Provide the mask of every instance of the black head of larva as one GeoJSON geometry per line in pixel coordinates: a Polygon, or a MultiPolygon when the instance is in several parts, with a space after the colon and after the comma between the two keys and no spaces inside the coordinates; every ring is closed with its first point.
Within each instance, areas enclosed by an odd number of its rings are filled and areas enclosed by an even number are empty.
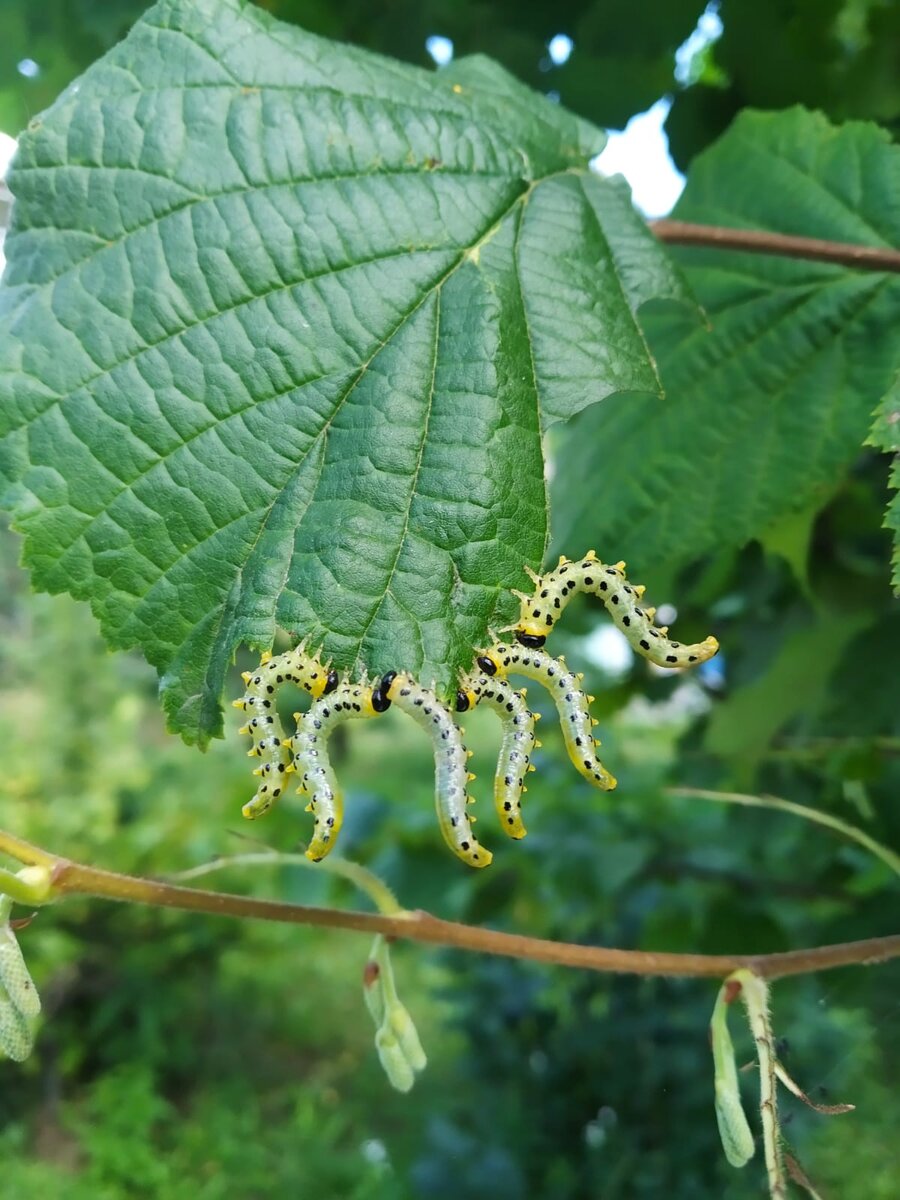
{"type": "Polygon", "coordinates": [[[455,706],[455,710],[460,713],[468,711],[470,704],[469,698],[465,691],[460,690],[456,692],[455,706]]]}
{"type": "Polygon", "coordinates": [[[546,635],[538,635],[517,631],[515,636],[518,642],[527,648],[538,649],[544,647],[546,640],[546,635]]]}
{"type": "Polygon", "coordinates": [[[397,675],[397,671],[390,671],[383,676],[373,690],[371,701],[373,709],[377,713],[384,713],[391,705],[391,701],[388,694],[389,690],[397,675]]]}
{"type": "Polygon", "coordinates": [[[339,682],[338,672],[334,669],[330,669],[327,674],[326,682],[322,694],[327,695],[334,691],[337,687],[339,682]]]}
{"type": "Polygon", "coordinates": [[[487,656],[479,656],[476,660],[478,667],[487,675],[492,677],[496,675],[497,671],[497,666],[493,660],[487,656]]]}

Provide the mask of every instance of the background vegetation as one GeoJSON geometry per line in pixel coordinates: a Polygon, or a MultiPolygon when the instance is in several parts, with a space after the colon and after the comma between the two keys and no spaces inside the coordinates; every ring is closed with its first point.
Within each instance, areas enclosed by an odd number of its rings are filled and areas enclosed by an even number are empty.
{"type": "MultiPolygon", "coordinates": [[[[706,1027],[715,991],[708,983],[606,978],[408,947],[395,951],[402,993],[419,1026],[431,1063],[409,1098],[391,1094],[378,1067],[360,992],[364,939],[80,902],[41,913],[21,938],[45,1000],[47,1024],[27,1065],[0,1065],[0,1196],[229,1200],[286,1195],[332,1198],[539,1196],[544,1200],[760,1196],[758,1164],[736,1174],[724,1164],[713,1121],[706,1027]]],[[[573,611],[568,655],[586,668],[620,789],[602,798],[574,778],[545,720],[543,760],[528,797],[528,840],[499,850],[485,875],[464,874],[438,841],[431,812],[429,755],[417,732],[394,715],[342,738],[340,771],[351,787],[342,852],[373,866],[407,903],[447,916],[541,935],[651,949],[752,952],[895,932],[896,882],[864,852],[789,816],[667,798],[671,783],[774,793],[839,814],[890,845],[900,844],[900,621],[889,588],[890,537],[880,526],[888,497],[886,460],[870,450],[798,512],[764,528],[744,550],[706,548],[700,559],[641,564],[656,601],[676,601],[683,640],[714,630],[723,643],[722,669],[696,682],[653,675],[640,663],[611,676],[592,663],[590,640],[604,620],[587,602],[573,611]]],[[[237,813],[248,792],[247,763],[234,729],[204,757],[164,733],[153,672],[134,656],[106,654],[87,609],[67,599],[29,595],[12,534],[0,539],[0,824],[72,857],[141,873],[168,874],[248,847],[237,813]]],[[[855,1102],[857,1113],[830,1120],[788,1103],[787,1137],[826,1197],[891,1200],[897,1183],[898,967],[889,965],[779,983],[774,1016],[788,1066],[814,1096],[855,1102]]],[[[874,116],[892,130],[898,119],[896,5],[723,4],[724,33],[673,105],[674,152],[684,164],[746,103],[779,107],[799,99],[841,117],[874,116]]],[[[602,124],[617,125],[673,86],[673,53],[698,18],[700,5],[594,5],[581,5],[569,31],[585,51],[553,80],[565,103],[602,124]]],[[[560,17],[547,5],[367,5],[272,4],[271,9],[327,34],[423,62],[423,38],[436,30],[499,58],[532,84],[547,86],[539,64],[560,17]]],[[[117,37],[144,5],[10,5],[0,18],[5,52],[46,62],[39,89],[21,76],[1,94],[14,129],[117,37]]],[[[348,903],[348,889],[304,870],[235,872],[217,882],[283,898],[348,903]]],[[[288,850],[307,832],[299,805],[285,806],[250,833],[288,850]]],[[[565,548],[578,553],[592,523],[590,475],[570,478],[585,511],[568,513],[565,548]]],[[[491,758],[497,730],[479,713],[467,722],[478,759],[491,758]]]]}

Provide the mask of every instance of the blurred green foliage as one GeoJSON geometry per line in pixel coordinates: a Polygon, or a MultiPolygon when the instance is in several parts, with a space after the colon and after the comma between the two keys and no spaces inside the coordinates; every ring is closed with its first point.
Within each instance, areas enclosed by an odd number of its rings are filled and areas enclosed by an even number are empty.
{"type": "MultiPolygon", "coordinates": [[[[675,98],[667,125],[675,161],[683,170],[696,153],[716,138],[744,106],[775,110],[797,103],[821,110],[836,121],[854,118],[876,120],[896,133],[900,125],[900,6],[892,0],[725,0],[708,6],[706,0],[571,0],[562,10],[540,0],[296,0],[261,0],[260,6],[282,19],[332,38],[357,44],[424,66],[433,65],[424,44],[435,33],[453,39],[455,54],[487,53],[533,87],[558,94],[563,104],[603,127],[620,128],[667,93],[675,98]],[[674,76],[674,52],[689,36],[707,7],[718,10],[724,27],[721,38],[695,54],[679,83],[674,76]],[[576,48],[566,63],[556,67],[548,56],[548,42],[559,32],[572,37],[576,48]]],[[[148,6],[144,0],[53,0],[37,5],[27,0],[6,0],[0,13],[0,130],[15,134],[91,62],[117,41],[148,6]],[[37,76],[20,75],[16,66],[28,58],[39,64],[37,76]]]]}
{"type": "MultiPolygon", "coordinates": [[[[409,1097],[392,1094],[379,1069],[360,989],[367,938],[78,901],[43,911],[19,937],[45,1000],[46,1020],[32,1061],[0,1066],[4,1200],[32,1193],[96,1198],[457,1197],[749,1198],[761,1194],[761,1163],[732,1172],[717,1143],[706,1027],[716,989],[708,983],[600,977],[414,947],[395,948],[401,990],[423,1037],[430,1064],[409,1097]]],[[[711,622],[723,641],[727,684],[721,692],[649,672],[642,663],[616,677],[586,664],[585,637],[598,628],[598,610],[579,602],[558,648],[587,667],[618,792],[596,795],[570,772],[549,711],[525,816],[530,831],[525,843],[503,842],[490,817],[489,779],[499,734],[489,712],[467,717],[485,839],[496,853],[490,872],[464,873],[442,845],[432,814],[430,747],[401,713],[353,730],[334,747],[350,790],[342,851],[379,871],[405,902],[446,916],[555,938],[668,950],[767,951],[891,932],[898,888],[885,867],[826,831],[785,816],[665,797],[664,785],[740,786],[827,808],[896,847],[899,842],[900,707],[896,623],[887,585],[887,535],[878,526],[885,488],[884,463],[872,458],[812,524],[808,556],[749,550],[712,559],[653,597],[679,600],[678,631],[691,638],[711,622]],[[836,594],[852,602],[854,627],[792,705],[779,663],[829,628],[821,600],[836,594]],[[727,730],[751,723],[753,755],[727,730]]],[[[0,715],[5,730],[0,824],[76,858],[135,872],[163,874],[248,848],[247,835],[292,850],[309,831],[299,800],[287,803],[260,824],[241,827],[238,812],[252,785],[242,743],[233,733],[203,757],[164,734],[151,670],[134,658],[105,652],[87,610],[64,598],[30,597],[9,534],[0,543],[0,715]]],[[[889,1084],[900,1066],[896,965],[786,981],[774,988],[775,1025],[788,1067],[815,1098],[854,1101],[857,1113],[828,1120],[786,1099],[787,1139],[818,1187],[851,1200],[891,1200],[900,1161],[892,1131],[897,1106],[889,1084]]],[[[305,869],[221,871],[209,884],[297,900],[360,905],[347,885],[305,869]]],[[[749,1062],[753,1047],[735,1023],[739,1058],[749,1062]]],[[[751,1110],[756,1084],[742,1076],[751,1110]]]]}
{"type": "MultiPolygon", "coordinates": [[[[287,1196],[360,1200],[539,1197],[543,1200],[748,1200],[763,1192],[760,1155],[740,1174],[728,1168],[717,1141],[706,1027],[716,991],[711,983],[603,977],[401,945],[394,952],[403,995],[421,1032],[430,1065],[410,1096],[392,1094],[378,1066],[360,988],[368,938],[73,901],[41,912],[20,938],[46,1004],[36,1055],[23,1067],[0,1063],[0,1200],[40,1194],[82,1200],[235,1200],[287,1196]]],[[[585,657],[599,610],[573,603],[558,646],[587,669],[618,792],[600,797],[570,773],[549,714],[525,817],[531,833],[523,844],[504,843],[485,812],[482,830],[496,857],[490,872],[467,874],[442,846],[432,814],[430,751],[415,729],[396,713],[334,741],[350,790],[342,850],[380,872],[405,902],[445,916],[557,938],[663,950],[767,951],[894,932],[898,888],[882,864],[823,830],[785,816],[665,797],[668,784],[767,791],[835,812],[895,847],[900,845],[900,628],[888,586],[889,536],[879,527],[887,498],[885,461],[868,455],[830,497],[741,552],[717,552],[674,579],[664,564],[649,577],[654,603],[678,603],[678,635],[690,640],[713,629],[723,642],[724,687],[650,674],[641,663],[618,677],[605,675],[585,657]]],[[[160,876],[247,847],[247,834],[287,851],[309,832],[300,803],[285,804],[261,825],[242,827],[238,810],[252,789],[244,747],[234,733],[203,757],[164,733],[152,670],[134,657],[106,653],[87,609],[63,598],[32,597],[16,564],[16,538],[0,536],[0,824],[75,859],[160,876]]],[[[481,49],[599,123],[616,126],[672,87],[672,53],[694,25],[703,4],[575,4],[563,16],[546,4],[273,1],[267,7],[314,30],[425,63],[425,35],[453,36],[458,54],[481,49]],[[541,70],[547,39],[559,31],[573,35],[577,51],[564,69],[541,70]]],[[[677,96],[668,127],[683,164],[746,103],[775,107],[801,100],[839,118],[874,117],[895,131],[900,109],[898,6],[877,0],[723,0],[724,33],[677,96]]],[[[857,1113],[829,1120],[785,1099],[786,1138],[823,1195],[852,1200],[894,1200],[897,1189],[898,966],[891,965],[784,981],[774,988],[775,1027],[787,1067],[814,1098],[855,1102],[857,1113]]],[[[125,30],[144,0],[50,0],[40,7],[17,0],[1,9],[0,128],[14,132],[125,30]],[[42,67],[34,80],[14,70],[26,56],[42,67]]],[[[221,873],[213,885],[316,903],[361,904],[345,883],[287,868],[221,873]]],[[[498,734],[488,713],[467,720],[482,811],[498,734]]],[[[735,1026],[738,1055],[750,1060],[752,1044],[735,1026]]],[[[742,1075],[750,1108],[756,1081],[742,1075]]]]}

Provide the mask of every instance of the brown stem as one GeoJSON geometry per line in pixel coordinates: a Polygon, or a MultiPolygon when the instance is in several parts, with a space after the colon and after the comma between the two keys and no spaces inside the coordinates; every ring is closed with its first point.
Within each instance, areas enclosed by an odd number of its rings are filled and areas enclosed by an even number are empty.
{"type": "Polygon", "coordinates": [[[52,866],[53,895],[79,894],[231,917],[257,919],[375,933],[461,949],[590,970],[645,975],[720,978],[743,966],[768,979],[856,964],[881,962],[900,956],[900,935],[768,955],[707,955],[628,950],[573,944],[478,928],[440,919],[420,910],[390,917],[379,914],[291,904],[192,888],[110,872],[58,858],[0,830],[0,850],[22,861],[52,866]]]}
{"type": "Polygon", "coordinates": [[[668,243],[699,246],[723,250],[732,250],[827,262],[873,271],[900,272],[900,251],[889,248],[883,248],[763,231],[720,227],[668,219],[649,221],[649,227],[657,238],[668,243]]]}

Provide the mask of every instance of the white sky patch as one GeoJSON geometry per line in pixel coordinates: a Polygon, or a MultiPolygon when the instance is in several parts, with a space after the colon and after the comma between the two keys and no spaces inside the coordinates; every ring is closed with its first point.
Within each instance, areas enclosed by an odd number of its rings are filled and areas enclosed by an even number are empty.
{"type": "Polygon", "coordinates": [[[17,148],[17,140],[4,132],[0,132],[0,179],[4,179],[8,169],[12,158],[17,148]]]}
{"type": "Polygon", "coordinates": [[[623,675],[630,669],[634,658],[634,654],[624,635],[612,624],[604,624],[599,626],[583,641],[583,653],[587,659],[611,675],[623,675]]]}
{"type": "Polygon", "coordinates": [[[555,66],[563,66],[568,60],[574,47],[574,42],[568,35],[560,33],[554,36],[549,42],[547,47],[550,59],[555,66]]]}
{"type": "Polygon", "coordinates": [[[445,66],[453,59],[454,51],[454,45],[452,40],[442,35],[431,35],[426,39],[425,48],[437,66],[445,66]]]}
{"type": "Polygon", "coordinates": [[[623,131],[610,131],[608,144],[601,153],[592,160],[591,167],[606,175],[622,174],[631,186],[634,203],[648,218],[665,216],[672,208],[683,190],[685,179],[675,166],[668,151],[668,140],[662,128],[673,102],[665,96],[645,112],[632,117],[623,131]]]}
{"type": "Polygon", "coordinates": [[[692,67],[695,59],[708,45],[718,40],[723,31],[723,23],[718,11],[720,5],[716,2],[711,2],[701,16],[694,31],[678,49],[675,55],[675,69],[674,73],[676,81],[682,84],[690,83],[692,67]]]}
{"type": "Polygon", "coordinates": [[[18,62],[17,67],[18,72],[24,77],[29,79],[37,77],[40,73],[40,68],[37,62],[30,58],[24,58],[18,62]]]}

